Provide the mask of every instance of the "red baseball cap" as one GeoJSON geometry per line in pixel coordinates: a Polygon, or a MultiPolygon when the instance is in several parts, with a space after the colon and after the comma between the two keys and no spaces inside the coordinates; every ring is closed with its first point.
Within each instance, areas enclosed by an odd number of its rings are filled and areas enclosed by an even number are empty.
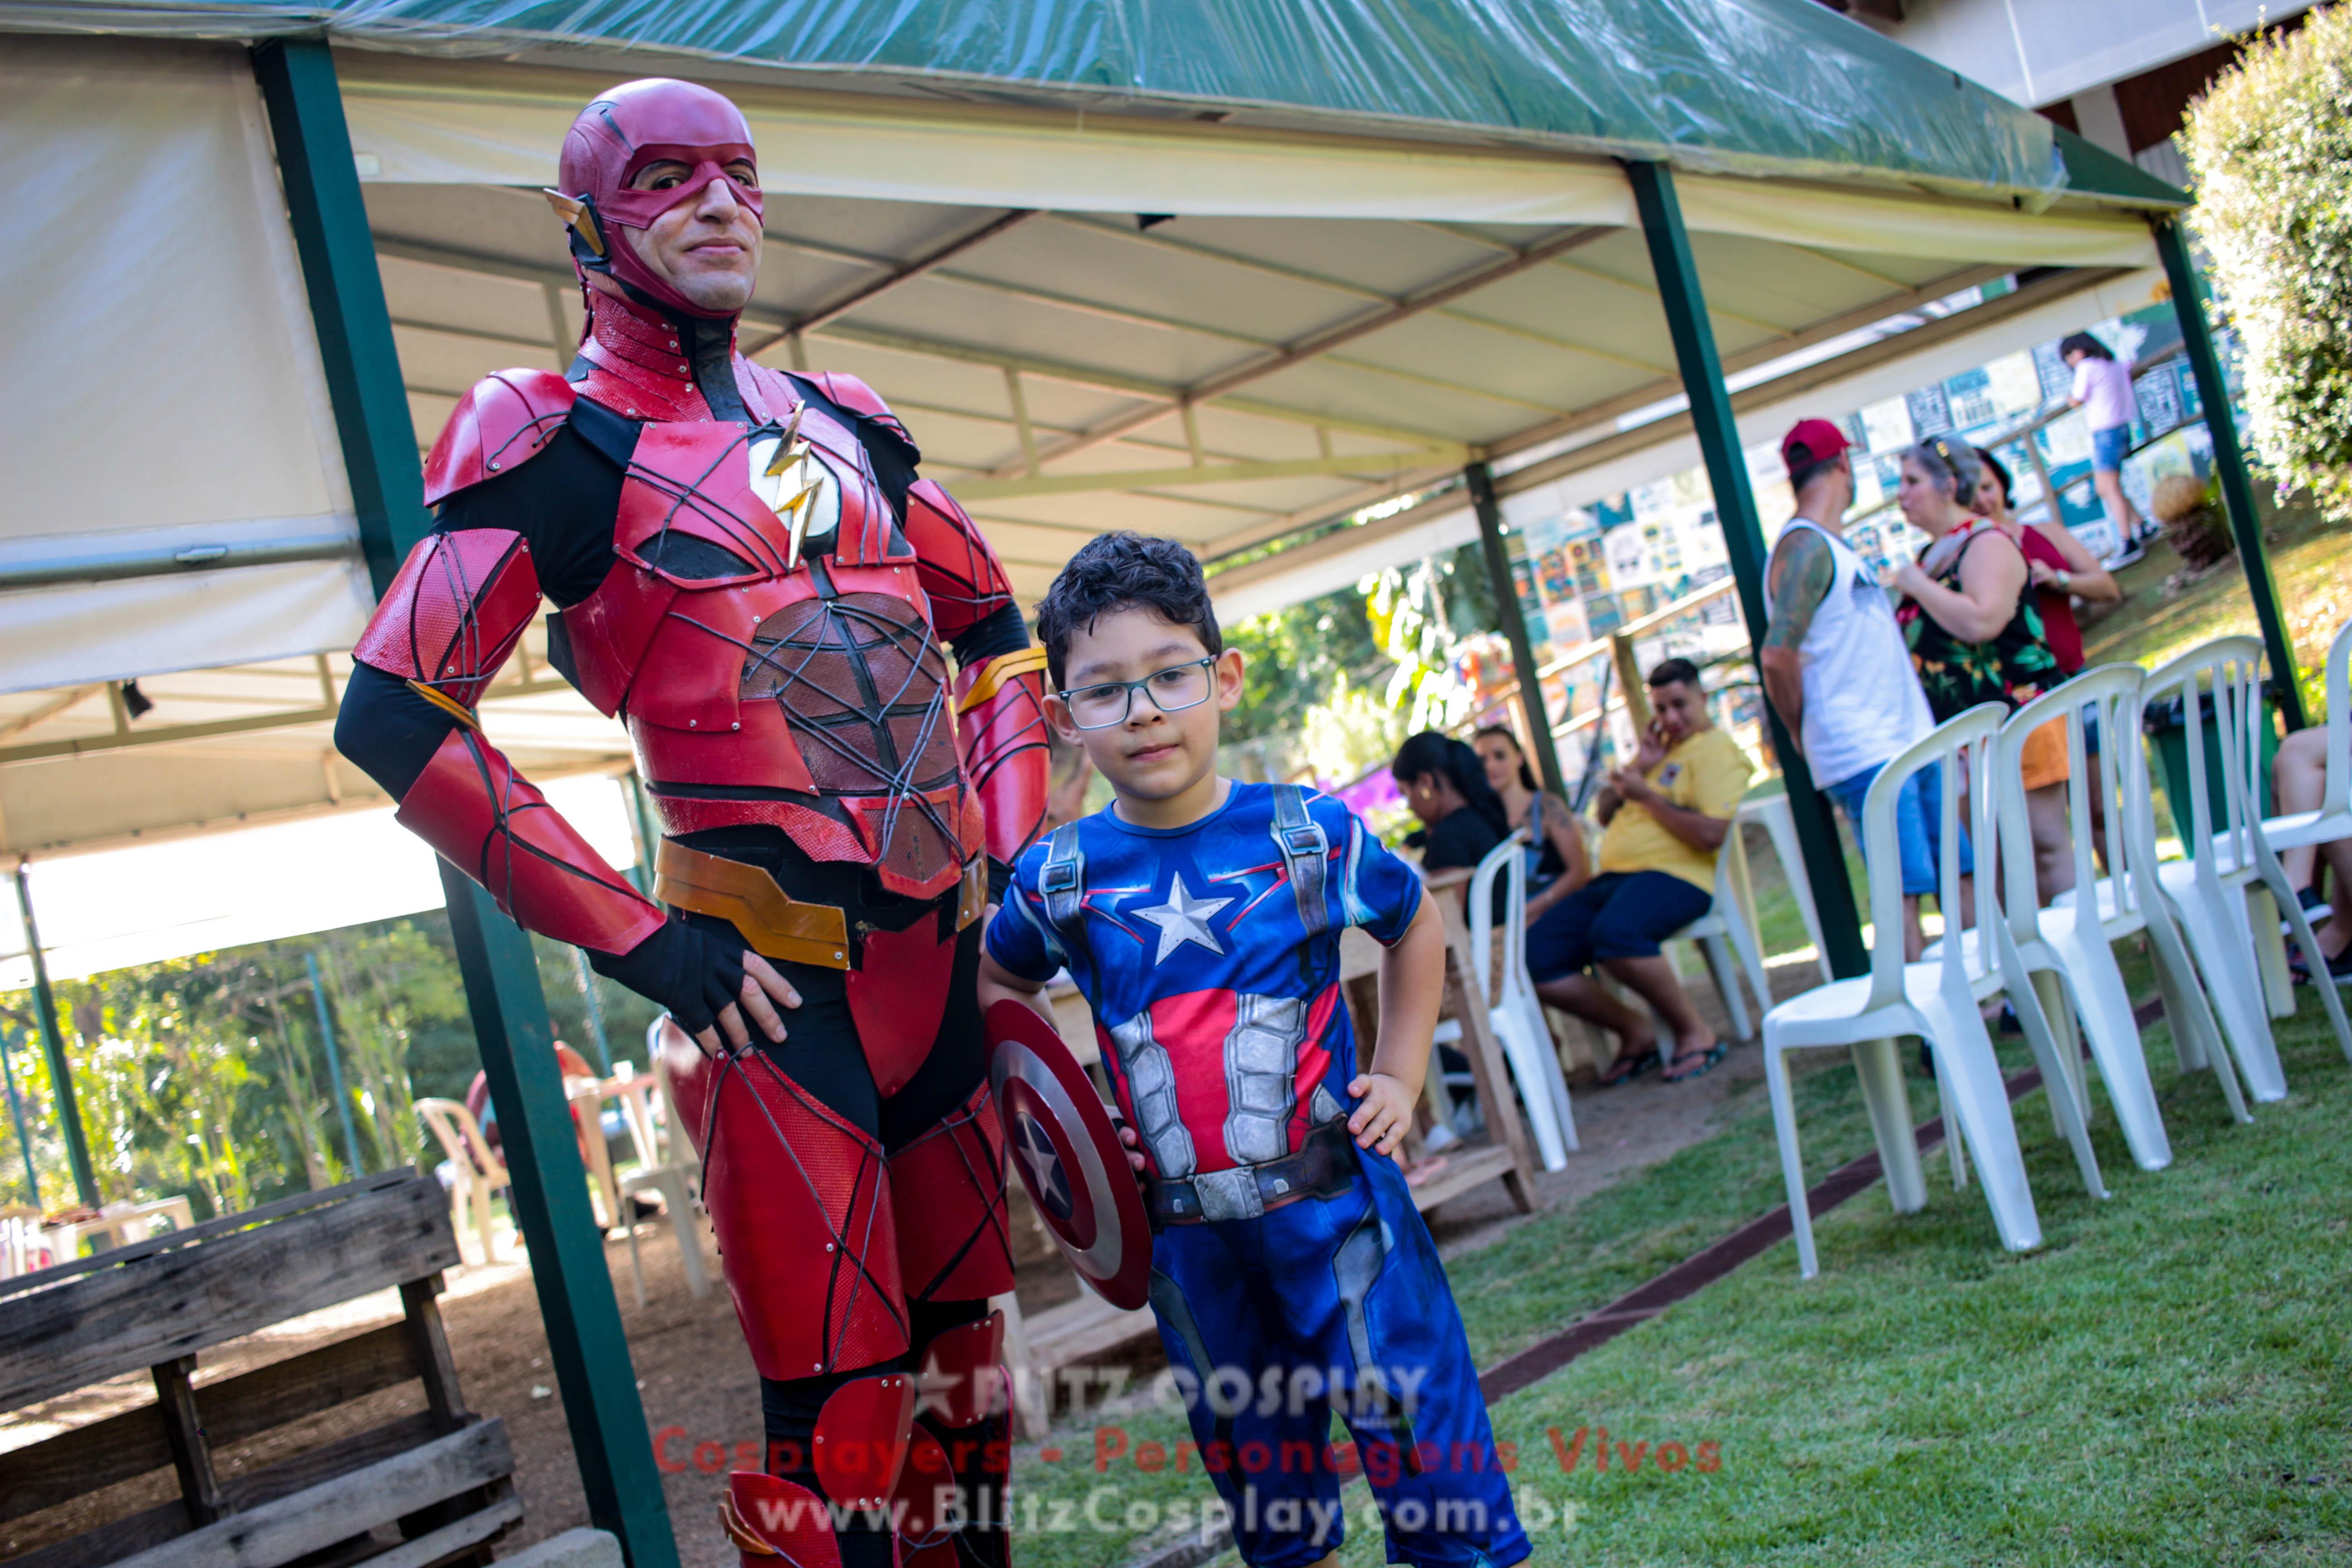
{"type": "Polygon", "coordinates": [[[1849,443],[1842,430],[1832,422],[1818,417],[1801,420],[1784,437],[1780,448],[1784,465],[1791,470],[1833,459],[1847,450],[1849,443]]]}

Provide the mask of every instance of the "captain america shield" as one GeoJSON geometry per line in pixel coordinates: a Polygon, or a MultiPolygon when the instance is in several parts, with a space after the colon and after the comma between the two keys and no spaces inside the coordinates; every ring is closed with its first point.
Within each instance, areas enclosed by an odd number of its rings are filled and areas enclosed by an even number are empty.
{"type": "Polygon", "coordinates": [[[1053,1028],[1036,1012],[1014,1001],[999,1001],[984,1019],[991,1047],[991,1080],[1005,1133],[1007,1155],[1055,1241],[1086,1284],[1111,1304],[1126,1311],[1147,1303],[1152,1237],[1140,1191],[1108,1112],[1094,1086],[1053,1028]]]}

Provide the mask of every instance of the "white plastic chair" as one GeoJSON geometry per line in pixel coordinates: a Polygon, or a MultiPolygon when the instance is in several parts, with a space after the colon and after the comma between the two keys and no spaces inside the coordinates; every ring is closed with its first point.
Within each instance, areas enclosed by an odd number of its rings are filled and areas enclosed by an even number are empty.
{"type": "Polygon", "coordinates": [[[654,1112],[640,1131],[636,1121],[632,1121],[633,1135],[638,1135],[639,1158],[646,1163],[673,1165],[683,1171],[698,1203],[703,1167],[683,1121],[664,1045],[672,1035],[682,1043],[688,1039],[666,1013],[648,1026],[646,1041],[650,1068],[646,1076],[656,1088],[657,1095],[640,1092],[636,1103],[642,1112],[654,1112]]]}
{"type": "MultiPolygon", "coordinates": [[[[2005,984],[1991,943],[1958,940],[1941,942],[1937,957],[1906,964],[1902,952],[1902,885],[1895,810],[1905,781],[1928,767],[1940,769],[1942,783],[1938,903],[1954,928],[1961,907],[1958,800],[1969,798],[1979,846],[1994,843],[1990,763],[2004,710],[1988,703],[1956,717],[1887,763],[1864,799],[1864,833],[1874,933],[1871,974],[1819,986],[1769,1009],[1763,1026],[1764,1063],[1802,1277],[1818,1273],[1785,1052],[1844,1045],[1853,1051],[1895,1211],[1916,1212],[1926,1199],[1896,1038],[1917,1035],[1929,1044],[1948,1135],[1955,1132],[1973,1156],[2000,1240],[2012,1252],[2040,1246],[2042,1237],[2000,1066],[1977,1006],[2005,984]]],[[[2044,1067],[2049,1091],[2090,1191],[2104,1196],[2069,1079],[2044,1067]]],[[[2047,1050],[2049,1031],[2030,985],[2012,1003],[2047,1050]]],[[[1978,879],[1978,910],[1989,928],[2004,932],[1988,877],[1978,879]]],[[[1955,1151],[1954,1174],[1962,1179],[1967,1165],[1955,1151]]]]}
{"type": "Polygon", "coordinates": [[[476,1116],[459,1100],[426,1097],[414,1101],[414,1107],[441,1147],[453,1173],[453,1224],[462,1238],[466,1216],[470,1215],[481,1262],[498,1262],[499,1254],[492,1215],[492,1194],[510,1184],[510,1175],[489,1146],[476,1116]]]}
{"type": "Polygon", "coordinates": [[[1554,1042],[1526,965],[1526,863],[1523,834],[1516,831],[1482,859],[1469,885],[1465,908],[1470,921],[1472,984],[1488,1006],[1490,1026],[1517,1079],[1538,1155],[1547,1172],[1564,1169],[1567,1153],[1579,1146],[1569,1095],[1554,1042]],[[1487,994],[1490,977],[1495,973],[1495,893],[1497,878],[1503,879],[1505,918],[1499,994],[1487,994]]]}
{"type": "Polygon", "coordinates": [[[638,1078],[628,1062],[619,1063],[615,1078],[603,1087],[619,1100],[638,1166],[624,1173],[605,1172],[616,1194],[615,1211],[629,1245],[637,1305],[642,1308],[646,1302],[636,1232],[639,1221],[633,1200],[643,1192],[659,1192],[681,1255],[684,1274],[692,1296],[704,1299],[711,1288],[700,1251],[693,1191],[699,1186],[699,1162],[689,1166],[661,1157],[662,1130],[656,1123],[655,1100],[661,1100],[670,1149],[691,1148],[682,1137],[660,1049],[662,1029],[670,1023],[665,1014],[647,1028],[647,1046],[656,1070],[638,1078]]]}
{"type": "MultiPolygon", "coordinates": [[[[2267,931],[2258,934],[2252,895],[2259,890],[2271,895],[2306,956],[2319,952],[2306,916],[2282,870],[2252,805],[2263,717],[2259,690],[2264,647],[2251,636],[2214,639],[2177,658],[2148,676],[2142,691],[2145,704],[2169,696],[2179,698],[2189,773],[2188,800],[2171,803],[2187,857],[2157,864],[2157,885],[2202,971],[2221,1028],[2256,1102],[2283,1099],[2287,1089],[2275,1047],[2257,942],[2278,940],[2267,931]],[[2221,767],[2221,824],[2214,824],[2205,736],[2209,696],[2221,767]]],[[[2352,1059],[2352,1030],[2334,984],[2316,985],[2347,1058],[2352,1059]]],[[[2258,922],[2275,928],[2266,911],[2258,922]]]]}
{"type": "MultiPolygon", "coordinates": [[[[2252,1121],[2229,1047],[2172,900],[2162,889],[2153,811],[2153,785],[2142,725],[2146,680],[2137,695],[2116,710],[2114,728],[2105,731],[2122,738],[2106,743],[2101,753],[2109,801],[2126,803],[2108,815],[2107,857],[2112,868],[2119,852],[2129,857],[2137,915],[2144,920],[2158,988],[2181,1072],[2212,1069],[2232,1117],[2242,1124],[2252,1121]]],[[[2132,913],[2109,877],[2097,885],[2098,908],[2110,938],[2128,933],[2132,913]]]]}
{"type": "MultiPolygon", "coordinates": [[[[2142,669],[2121,663],[2089,670],[2015,711],[2003,725],[1998,749],[1997,799],[2009,942],[2003,944],[2003,962],[2018,968],[2012,982],[2035,984],[2050,1024],[2066,1037],[2058,1056],[2072,1078],[2078,1104],[2090,1105],[2071,1021],[2078,1019],[2136,1163],[2150,1172],[2169,1165],[2171,1154],[2132,1005],[2111,944],[2149,928],[2145,886],[2151,873],[2123,823],[2148,811],[2144,749],[2138,746],[2142,669]],[[2069,761],[2066,800],[2074,887],[2039,908],[2033,847],[2022,775],[2025,743],[2043,724],[2063,725],[2069,761]],[[2093,854],[2097,826],[2091,812],[2091,771],[2101,769],[2104,798],[2112,804],[2105,832],[2109,878],[2098,878],[2093,854]],[[2106,743],[2095,752],[2086,745],[2085,711],[2093,715],[2106,743]]],[[[2166,915],[2156,912],[2159,966],[2182,958],[2166,915]]],[[[2191,971],[2185,984],[2202,1009],[2191,971]]]]}
{"type": "MultiPolygon", "coordinates": [[[[1828,963],[1824,940],[1808,872],[1796,833],[1791,808],[1785,793],[1755,795],[1742,802],[1734,821],[1742,826],[1752,824],[1764,828],[1813,947],[1817,970],[1825,984],[1837,978],[1828,963]]],[[[1741,889],[1742,910],[1754,915],[1752,889],[1741,889]]],[[[1740,846],[1740,864],[1744,871],[1748,868],[1743,840],[1740,846]]],[[[1759,1004],[1769,1009],[1769,994],[1759,992],[1759,1004]]]]}
{"type": "MultiPolygon", "coordinates": [[[[2347,623],[2334,637],[2326,661],[2326,682],[2327,703],[2325,781],[2322,804],[2317,810],[2265,817],[2261,829],[2273,852],[2352,838],[2352,623],[2347,623]]],[[[2336,889],[2333,898],[2352,898],[2352,889],[2336,889]]],[[[2305,952],[2306,964],[2315,955],[2305,952]]]]}
{"type": "MultiPolygon", "coordinates": [[[[1754,1040],[1757,1031],[1739,988],[1739,976],[1744,973],[1760,1009],[1769,1008],[1771,999],[1758,938],[1748,921],[1735,870],[1741,851],[1730,839],[1740,831],[1735,818],[1717,858],[1713,900],[1707,912],[1668,938],[1669,942],[1689,941],[1697,946],[1736,1037],[1743,1041],[1754,1040]]],[[[1664,1062],[1670,1066],[1673,1047],[1670,1032],[1661,1029],[1660,1041],[1664,1062]]]]}

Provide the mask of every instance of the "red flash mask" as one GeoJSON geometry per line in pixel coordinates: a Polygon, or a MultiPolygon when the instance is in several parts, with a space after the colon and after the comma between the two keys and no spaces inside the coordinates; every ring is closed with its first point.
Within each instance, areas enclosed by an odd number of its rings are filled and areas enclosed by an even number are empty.
{"type": "MultiPolygon", "coordinates": [[[[647,267],[619,228],[646,229],[660,214],[683,202],[698,199],[713,180],[728,180],[724,166],[738,160],[757,162],[747,122],[731,100],[707,88],[671,79],[645,79],[616,86],[589,104],[576,119],[564,142],[560,165],[561,196],[583,207],[572,220],[574,264],[583,271],[603,271],[665,310],[708,320],[728,320],[733,312],[716,312],[694,305],[647,267]],[[659,161],[690,164],[692,174],[677,185],[659,191],[630,190],[628,182],[638,171],[659,161]]],[[[733,197],[757,216],[763,212],[761,192],[734,185],[733,197]]]]}

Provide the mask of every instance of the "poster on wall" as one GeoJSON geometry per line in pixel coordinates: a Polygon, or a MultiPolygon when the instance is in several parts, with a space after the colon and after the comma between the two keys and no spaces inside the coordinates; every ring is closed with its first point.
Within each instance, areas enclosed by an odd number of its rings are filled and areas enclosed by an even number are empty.
{"type": "Polygon", "coordinates": [[[1906,395],[1905,403],[1916,440],[1922,440],[1955,428],[1955,420],[1943,386],[1938,384],[1919,389],[1906,395]]]}

